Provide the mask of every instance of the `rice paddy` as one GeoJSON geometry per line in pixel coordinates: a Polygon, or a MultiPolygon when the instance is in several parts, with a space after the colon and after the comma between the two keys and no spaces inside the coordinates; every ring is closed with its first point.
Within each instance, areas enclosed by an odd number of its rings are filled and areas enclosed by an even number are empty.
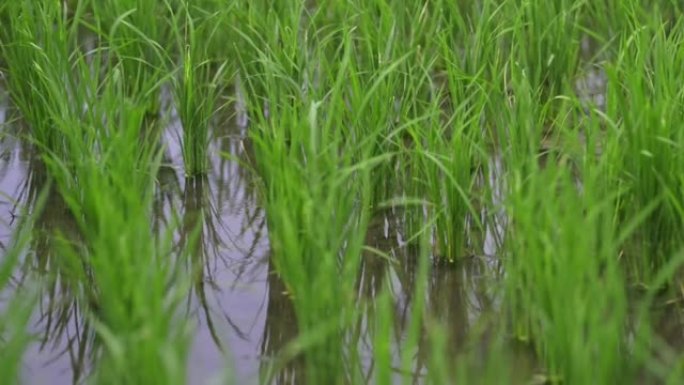
{"type": "Polygon", "coordinates": [[[464,1],[330,0],[292,1],[240,0],[20,0],[0,2],[0,375],[3,384],[183,385],[222,384],[483,384],[679,384],[684,382],[683,284],[684,229],[684,6],[675,1],[491,0],[464,1]]]}

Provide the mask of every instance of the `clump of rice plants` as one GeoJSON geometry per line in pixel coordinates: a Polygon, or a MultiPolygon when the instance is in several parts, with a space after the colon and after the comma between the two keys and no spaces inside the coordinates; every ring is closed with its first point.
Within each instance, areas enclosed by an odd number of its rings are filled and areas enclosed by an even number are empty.
{"type": "Polygon", "coordinates": [[[42,103],[46,106],[32,122],[31,137],[40,149],[49,174],[78,225],[80,236],[68,238],[53,234],[59,241],[60,269],[69,271],[61,277],[79,292],[77,296],[96,335],[98,358],[92,376],[94,383],[127,383],[136,384],[184,382],[184,357],[187,352],[187,323],[176,321],[175,314],[180,291],[168,289],[169,279],[179,283],[173,263],[168,235],[151,233],[151,200],[156,172],[159,164],[158,135],[147,126],[148,105],[145,97],[158,86],[153,84],[139,96],[131,97],[122,65],[110,69],[109,73],[101,72],[106,50],[101,47],[97,52],[87,55],[69,44],[73,26],[61,22],[60,8],[47,8],[42,25],[25,24],[26,40],[21,43],[35,55],[26,60],[37,64],[29,74],[44,93],[20,94],[22,85],[17,81],[15,99],[25,103],[42,103]],[[33,42],[50,28],[57,28],[54,37],[46,33],[44,41],[33,42]],[[45,63],[45,70],[37,66],[41,61],[45,63]],[[41,129],[52,136],[41,135],[41,129]],[[42,55],[53,51],[54,56],[42,55]]]}
{"type": "MultiPolygon", "coordinates": [[[[350,358],[345,358],[344,340],[354,318],[354,296],[355,279],[365,235],[363,231],[367,224],[371,184],[369,178],[370,163],[364,153],[369,147],[351,143],[352,127],[345,129],[332,123],[338,119],[345,119],[345,112],[336,102],[341,100],[344,90],[342,79],[355,76],[350,61],[350,47],[347,42],[346,51],[335,78],[330,79],[331,94],[327,96],[317,92],[308,98],[293,102],[297,108],[293,108],[287,94],[275,92],[268,95],[271,118],[258,118],[252,132],[257,166],[263,181],[266,214],[275,265],[295,303],[300,330],[309,330],[314,338],[302,353],[307,359],[307,378],[313,382],[342,383],[343,363],[350,358]]],[[[264,76],[272,81],[277,69],[273,72],[267,72],[264,76]]],[[[261,112],[260,107],[255,107],[254,117],[261,112]]]]}
{"type": "Polygon", "coordinates": [[[568,0],[555,0],[544,3],[526,1],[520,2],[510,1],[506,3],[513,8],[509,11],[513,16],[511,23],[513,27],[511,45],[521,44],[521,48],[513,48],[511,52],[517,54],[514,58],[524,69],[534,88],[541,87],[544,97],[554,97],[573,76],[578,65],[580,32],[580,22],[586,2],[582,1],[568,0]]]}
{"type": "Polygon", "coordinates": [[[197,176],[207,173],[209,166],[209,128],[213,114],[216,110],[218,97],[226,75],[227,63],[218,63],[210,57],[211,53],[211,43],[219,38],[220,31],[216,28],[224,16],[223,12],[217,12],[213,14],[196,16],[197,9],[188,2],[184,1],[181,13],[182,27],[175,30],[177,40],[182,59],[179,77],[173,80],[173,89],[177,108],[183,128],[182,143],[182,151],[186,174],[190,176],[197,176]]]}
{"type": "MultiPolygon", "coordinates": [[[[65,151],[63,139],[55,125],[52,117],[79,114],[78,86],[73,77],[70,57],[75,47],[76,29],[78,23],[69,23],[58,1],[42,2],[9,2],[0,7],[0,13],[9,21],[0,32],[0,51],[6,64],[8,88],[13,101],[30,127],[29,137],[33,143],[45,151],[61,154],[65,151]]],[[[74,11],[78,14],[83,13],[83,6],[74,11]]]]}
{"type": "Polygon", "coordinates": [[[185,322],[176,322],[176,311],[182,290],[168,288],[169,280],[178,278],[171,253],[168,235],[151,233],[152,189],[160,157],[155,145],[156,137],[144,134],[146,107],[126,97],[122,78],[114,76],[104,79],[102,92],[97,101],[91,101],[94,120],[81,122],[54,117],[68,135],[69,153],[75,156],[64,159],[48,158],[47,164],[82,234],[83,243],[63,242],[62,252],[74,261],[72,267],[82,286],[82,299],[87,308],[102,351],[93,376],[97,384],[127,383],[134,384],[164,383],[168,384],[183,383],[188,331],[185,322]]]}
{"type": "Polygon", "coordinates": [[[684,187],[681,170],[684,160],[681,149],[684,144],[684,134],[681,129],[683,95],[679,85],[683,78],[679,69],[684,62],[684,57],[679,47],[683,32],[682,23],[677,23],[669,33],[657,18],[654,23],[642,27],[634,26],[633,30],[625,34],[621,42],[620,54],[607,70],[611,86],[608,91],[608,116],[613,125],[614,134],[620,148],[613,151],[617,181],[624,191],[621,201],[621,212],[623,217],[633,217],[648,209],[649,214],[637,233],[632,237],[625,251],[635,265],[634,274],[644,279],[655,273],[682,245],[684,187]]]}
{"type": "Polygon", "coordinates": [[[634,375],[622,352],[628,341],[624,333],[627,323],[627,309],[624,278],[618,262],[619,247],[612,220],[615,214],[615,196],[600,199],[596,194],[597,173],[583,180],[582,192],[577,188],[571,172],[562,166],[549,165],[546,169],[512,185],[513,190],[508,206],[512,225],[506,240],[508,259],[507,266],[510,304],[517,337],[532,344],[544,362],[548,377],[575,384],[596,381],[603,383],[626,380],[634,375]],[[602,293],[599,299],[591,293],[602,293]]]}
{"type": "MultiPolygon", "coordinates": [[[[165,2],[157,1],[105,0],[88,2],[95,21],[87,25],[109,49],[107,57],[103,57],[110,71],[117,67],[122,78],[124,90],[128,96],[138,98],[145,106],[148,116],[154,117],[159,113],[161,103],[159,93],[161,82],[168,74],[163,73],[167,58],[173,53],[169,47],[173,47],[172,40],[171,27],[166,21],[170,18],[165,2]]],[[[180,5],[173,1],[173,9],[180,5]]],[[[85,3],[79,0],[78,4],[85,3]]]]}

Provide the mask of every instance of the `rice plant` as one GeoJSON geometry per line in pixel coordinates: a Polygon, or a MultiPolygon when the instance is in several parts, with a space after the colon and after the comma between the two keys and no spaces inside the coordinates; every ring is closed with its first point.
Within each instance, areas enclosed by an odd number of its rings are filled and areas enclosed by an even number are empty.
{"type": "Polygon", "coordinates": [[[217,107],[217,103],[227,70],[227,63],[218,63],[212,58],[210,49],[212,42],[218,39],[220,32],[217,28],[223,13],[219,12],[209,15],[195,15],[196,11],[195,6],[191,6],[189,2],[185,1],[180,12],[182,21],[182,30],[175,31],[182,59],[181,63],[180,74],[173,84],[176,105],[183,128],[182,144],[186,175],[193,176],[206,174],[209,167],[209,157],[208,150],[210,138],[210,132],[211,119],[217,107]]]}
{"type": "Polygon", "coordinates": [[[678,127],[683,99],[681,89],[676,86],[681,78],[678,68],[682,62],[683,56],[677,47],[682,31],[681,22],[674,25],[672,31],[666,32],[665,26],[656,21],[627,33],[621,42],[620,55],[608,69],[609,80],[616,85],[608,90],[608,112],[621,148],[615,163],[620,184],[626,190],[621,202],[623,215],[631,218],[658,201],[626,250],[627,254],[637,254],[635,274],[640,275],[645,279],[668,259],[681,245],[680,237],[682,226],[682,198],[684,194],[680,170],[683,161],[680,149],[684,140],[678,127]]]}
{"type": "MultiPolygon", "coordinates": [[[[9,21],[0,33],[2,55],[6,63],[8,88],[13,102],[22,113],[23,117],[30,126],[29,139],[42,150],[59,154],[65,152],[62,137],[54,125],[53,116],[78,115],[81,102],[78,98],[77,82],[72,75],[70,55],[76,46],[77,22],[68,22],[59,2],[54,1],[36,3],[30,2],[9,2],[0,7],[0,13],[9,21]]],[[[74,11],[81,15],[84,11],[83,6],[74,11]]]]}
{"type": "Polygon", "coordinates": [[[51,158],[47,160],[60,192],[75,218],[83,238],[83,243],[62,242],[61,252],[72,261],[73,272],[82,286],[80,298],[86,306],[102,350],[92,378],[97,383],[182,383],[184,376],[183,362],[187,349],[187,325],[175,319],[181,291],[168,289],[169,280],[179,278],[172,258],[169,235],[151,233],[151,203],[153,178],[159,165],[159,156],[154,145],[155,136],[143,135],[146,107],[127,98],[122,78],[114,76],[103,80],[103,94],[89,106],[96,112],[94,121],[57,120],[71,135],[68,140],[73,157],[65,159],[51,158]],[[85,153],[91,155],[83,160],[79,155],[85,153]]]}

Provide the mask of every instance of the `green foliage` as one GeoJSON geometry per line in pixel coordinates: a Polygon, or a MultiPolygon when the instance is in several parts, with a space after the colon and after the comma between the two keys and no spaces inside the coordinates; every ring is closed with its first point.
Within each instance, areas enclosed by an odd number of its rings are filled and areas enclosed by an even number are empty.
{"type": "Polygon", "coordinates": [[[684,163],[684,155],[681,150],[684,145],[684,133],[681,129],[682,111],[684,96],[681,88],[677,86],[684,79],[678,69],[684,62],[684,53],[680,48],[683,29],[681,23],[676,23],[668,33],[665,26],[653,20],[651,25],[636,27],[622,39],[617,61],[608,68],[609,81],[616,85],[608,89],[608,117],[615,125],[615,134],[618,145],[613,150],[615,170],[619,182],[625,191],[621,201],[622,218],[632,218],[656,202],[656,206],[650,211],[639,231],[632,237],[626,251],[635,265],[634,274],[647,277],[656,272],[672,254],[680,249],[682,244],[684,187],[680,168],[684,163]]]}
{"type": "MultiPolygon", "coordinates": [[[[212,58],[211,48],[214,41],[224,37],[218,28],[230,8],[210,14],[193,6],[187,1],[183,1],[182,7],[179,11],[178,26],[174,25],[174,31],[181,58],[180,74],[172,82],[176,105],[183,128],[182,143],[182,151],[187,175],[192,176],[207,174],[209,167],[209,157],[208,150],[210,138],[210,129],[211,119],[217,107],[217,100],[224,83],[228,62],[219,63],[216,58],[212,58]]],[[[169,4],[170,9],[174,6],[169,4]]]]}
{"type": "MultiPolygon", "coordinates": [[[[470,1],[328,0],[312,1],[228,0],[102,0],[0,2],[0,71],[24,129],[17,136],[36,150],[50,186],[48,202],[61,201],[75,229],[37,226],[44,200],[42,186],[32,186],[28,212],[0,261],[0,291],[11,294],[0,315],[0,377],[17,384],[22,356],[32,341],[26,331],[37,299],[34,290],[54,291],[58,283],[84,313],[93,340],[92,370],[87,381],[97,384],[185,384],[192,325],[179,304],[192,290],[191,280],[201,272],[206,208],[172,217],[187,219],[184,226],[155,219],[155,192],[168,137],[164,123],[180,120],[179,138],[188,185],[210,196],[213,138],[228,136],[216,113],[236,104],[246,126],[239,139],[251,158],[240,165],[251,172],[268,229],[272,290],[286,291],[297,328],[296,338],[270,345],[277,357],[260,376],[261,383],[279,382],[283,365],[302,363],[296,378],[310,384],[413,383],[541,383],[592,384],[639,383],[640,377],[676,384],[682,380],[679,354],[660,337],[650,310],[662,301],[669,310],[682,299],[677,287],[684,243],[684,130],[680,129],[684,102],[682,6],[674,1],[492,0],[470,1]],[[440,284],[444,271],[466,281],[468,263],[478,266],[477,291],[440,284]],[[398,238],[392,246],[373,244],[374,221],[386,213],[384,239],[398,238]],[[451,319],[441,302],[461,307],[451,319]],[[12,274],[22,274],[24,286],[12,287],[12,274]],[[520,357],[530,357],[529,371],[519,368],[520,357]],[[374,264],[382,267],[377,275],[364,270],[374,264]]],[[[187,206],[202,206],[204,199],[187,199],[187,206]]]]}

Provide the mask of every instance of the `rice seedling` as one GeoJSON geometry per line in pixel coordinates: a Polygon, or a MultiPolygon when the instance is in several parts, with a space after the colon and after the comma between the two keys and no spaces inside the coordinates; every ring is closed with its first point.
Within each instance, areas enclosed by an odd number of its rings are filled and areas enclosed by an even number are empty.
{"type": "Polygon", "coordinates": [[[448,70],[443,85],[439,85],[430,108],[424,121],[413,126],[408,130],[415,143],[413,160],[417,162],[417,182],[424,183],[422,195],[430,202],[431,212],[428,216],[435,219],[435,253],[451,262],[466,255],[469,245],[469,235],[472,229],[481,229],[480,214],[476,211],[475,198],[476,184],[480,173],[484,172],[485,156],[484,144],[486,136],[482,121],[484,114],[485,98],[477,78],[469,78],[456,64],[454,56],[450,54],[450,47],[443,45],[445,53],[443,60],[447,61],[448,70]]]}
{"type": "MultiPolygon", "coordinates": [[[[89,25],[100,41],[109,48],[109,55],[102,58],[109,70],[117,69],[124,80],[124,91],[130,97],[142,98],[141,102],[145,104],[148,116],[156,117],[160,109],[159,86],[168,74],[164,74],[167,58],[173,54],[169,47],[174,47],[172,43],[171,28],[165,21],[174,19],[168,15],[165,2],[155,1],[105,0],[105,1],[88,1],[95,21],[89,25]]],[[[181,8],[174,1],[173,8],[181,8]]],[[[86,3],[78,0],[77,4],[86,3]]]]}
{"type": "MultiPolygon", "coordinates": [[[[6,63],[8,88],[12,97],[12,101],[30,126],[30,137],[35,144],[46,151],[62,154],[65,149],[60,132],[54,127],[52,116],[62,116],[78,114],[82,102],[78,98],[78,87],[71,75],[71,67],[70,56],[75,46],[76,30],[77,23],[68,23],[59,2],[53,1],[35,3],[31,2],[9,2],[0,7],[0,12],[9,21],[0,33],[2,55],[6,63]]],[[[79,7],[75,13],[83,13],[83,7],[79,7]]]]}
{"type": "Polygon", "coordinates": [[[180,11],[182,22],[182,30],[176,29],[175,32],[182,57],[181,73],[178,79],[174,80],[173,87],[177,108],[183,128],[183,134],[182,145],[186,174],[190,176],[196,176],[204,174],[208,171],[209,156],[207,152],[209,145],[209,128],[213,114],[217,107],[217,99],[220,92],[227,67],[227,63],[218,63],[209,56],[211,43],[218,38],[220,32],[217,28],[223,13],[195,16],[196,10],[195,6],[191,7],[188,1],[183,1],[183,7],[180,11]]]}
{"type": "Polygon", "coordinates": [[[82,286],[81,300],[88,306],[90,319],[103,349],[93,375],[95,383],[184,383],[184,355],[187,351],[187,328],[183,322],[176,322],[176,311],[182,290],[168,290],[168,282],[173,279],[179,284],[171,253],[168,235],[160,234],[159,239],[151,232],[151,202],[153,179],[159,164],[159,155],[154,150],[153,137],[142,135],[147,108],[127,98],[121,78],[115,76],[105,79],[103,91],[98,101],[92,101],[91,108],[103,114],[93,121],[57,121],[72,130],[68,142],[75,157],[64,160],[51,158],[47,161],[61,193],[75,217],[84,240],[83,244],[62,243],[61,251],[73,261],[72,268],[82,286]],[[82,160],[79,154],[91,154],[82,160]]]}
{"type": "Polygon", "coordinates": [[[526,74],[534,88],[541,87],[545,98],[553,97],[574,74],[578,64],[580,21],[585,5],[585,1],[565,0],[558,0],[542,4],[535,2],[507,2],[512,8],[509,12],[515,18],[511,23],[513,28],[511,45],[520,44],[525,48],[512,48],[512,52],[521,55],[512,58],[524,68],[526,74]]]}
{"type": "MultiPolygon", "coordinates": [[[[365,146],[352,145],[353,127],[346,129],[332,124],[334,120],[320,120],[319,116],[336,116],[343,120],[347,112],[338,103],[343,96],[343,78],[354,78],[351,61],[351,48],[347,36],[347,45],[327,97],[317,92],[302,100],[288,100],[287,93],[272,91],[268,96],[271,118],[263,118],[259,103],[253,116],[261,116],[252,134],[258,169],[263,180],[263,190],[269,234],[276,269],[283,279],[294,302],[300,330],[310,330],[313,338],[303,353],[306,358],[306,381],[336,383],[344,381],[342,366],[356,358],[344,357],[345,334],[354,318],[353,296],[364,232],[359,230],[366,227],[370,194],[369,170],[372,163],[364,153],[374,143],[371,138],[365,146]]],[[[267,63],[276,67],[263,75],[271,81],[278,81],[272,77],[282,72],[277,63],[267,63]]]]}
{"type": "Polygon", "coordinates": [[[529,177],[524,183],[531,185],[529,190],[517,184],[512,188],[520,190],[511,196],[510,214],[513,225],[506,242],[511,253],[508,264],[511,304],[515,315],[513,322],[519,325],[519,338],[531,341],[539,356],[543,357],[550,377],[557,376],[561,381],[571,383],[625,381],[630,377],[630,367],[620,353],[624,351],[626,342],[623,332],[626,324],[627,310],[624,281],[618,263],[619,252],[612,226],[614,205],[610,200],[594,202],[584,207],[588,199],[596,199],[591,190],[593,181],[584,179],[582,193],[587,196],[580,196],[570,173],[550,164],[549,168],[529,177]],[[601,292],[601,298],[593,298],[589,303],[590,293],[601,292]],[[526,232],[526,237],[516,237],[517,232],[526,232]],[[555,202],[540,206],[539,200],[555,202]],[[580,229],[583,233],[580,238],[575,232],[580,229]]]}

